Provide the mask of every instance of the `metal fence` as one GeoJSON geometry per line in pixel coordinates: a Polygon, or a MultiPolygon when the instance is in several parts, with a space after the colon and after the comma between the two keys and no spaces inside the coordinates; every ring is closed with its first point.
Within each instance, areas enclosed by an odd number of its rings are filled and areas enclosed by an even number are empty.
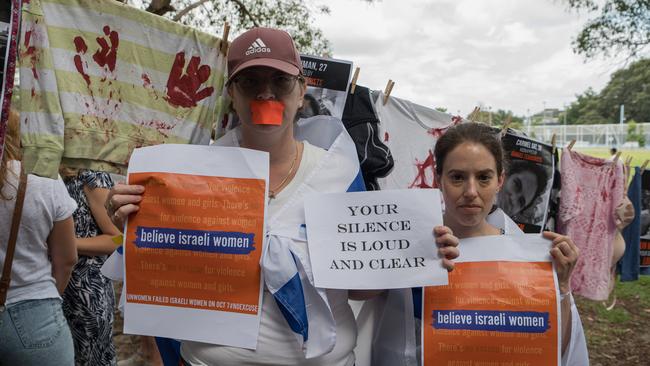
{"type": "MultiPolygon", "coordinates": [[[[528,126],[524,127],[524,131],[531,137],[544,141],[551,142],[554,133],[556,136],[556,146],[565,146],[572,140],[576,140],[575,146],[590,147],[620,147],[635,148],[639,147],[638,141],[627,141],[628,135],[628,124],[597,124],[595,125],[554,125],[528,126]]],[[[650,123],[636,123],[636,135],[645,135],[646,147],[650,146],[650,123]]]]}

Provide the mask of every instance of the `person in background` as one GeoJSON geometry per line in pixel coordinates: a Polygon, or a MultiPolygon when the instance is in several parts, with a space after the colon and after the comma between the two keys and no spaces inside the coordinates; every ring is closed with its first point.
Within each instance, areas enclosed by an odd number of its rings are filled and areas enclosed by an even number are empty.
{"type": "Polygon", "coordinates": [[[613,160],[618,152],[617,148],[613,147],[611,148],[610,149],[610,158],[608,159],[613,160]]]}
{"type": "MultiPolygon", "coordinates": [[[[500,234],[516,235],[522,233],[512,225],[510,230],[495,226],[489,222],[488,216],[492,210],[497,193],[507,179],[504,173],[504,160],[502,147],[500,142],[488,126],[480,123],[464,123],[450,128],[437,142],[434,153],[437,164],[436,175],[445,204],[444,222],[459,239],[500,234]]],[[[553,242],[550,252],[556,271],[561,301],[561,335],[562,365],[588,365],[588,358],[584,334],[577,309],[571,295],[570,278],[578,258],[578,249],[570,238],[553,232],[544,232],[543,236],[553,242]]]]}
{"type": "MultiPolygon", "coordinates": [[[[68,366],[74,364],[74,350],[71,334],[62,311],[60,295],[64,292],[74,265],[78,261],[72,214],[77,207],[75,202],[68,194],[62,181],[28,175],[22,215],[11,270],[11,280],[7,295],[6,308],[0,307],[0,365],[36,365],[68,366]]],[[[5,149],[0,167],[0,265],[4,267],[5,258],[21,170],[19,147],[19,117],[17,112],[11,110],[5,143],[5,149]]]]}
{"type": "Polygon", "coordinates": [[[60,171],[69,194],[76,202],[78,206],[73,215],[79,256],[79,260],[75,267],[68,285],[63,296],[63,310],[71,330],[75,348],[75,362],[76,366],[94,365],[116,365],[117,358],[112,338],[115,298],[112,281],[102,275],[100,269],[106,259],[117,247],[112,238],[120,234],[119,230],[112,224],[103,205],[113,182],[109,174],[87,170],[76,170],[62,166],[60,171]]]}

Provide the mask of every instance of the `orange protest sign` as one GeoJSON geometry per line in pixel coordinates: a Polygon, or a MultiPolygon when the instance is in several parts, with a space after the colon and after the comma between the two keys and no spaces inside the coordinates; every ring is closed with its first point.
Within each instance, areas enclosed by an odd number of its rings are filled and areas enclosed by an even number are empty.
{"type": "Polygon", "coordinates": [[[449,275],[448,286],[430,287],[424,289],[422,320],[423,365],[450,365],[541,366],[558,365],[559,327],[555,280],[551,262],[542,262],[487,261],[457,263],[455,268],[449,275]]]}
{"type": "Polygon", "coordinates": [[[258,314],[260,291],[260,269],[259,264],[263,242],[265,181],[261,179],[230,178],[168,173],[134,173],[129,175],[129,183],[143,185],[145,189],[139,211],[129,219],[125,245],[125,255],[127,302],[252,314],[258,314]]]}

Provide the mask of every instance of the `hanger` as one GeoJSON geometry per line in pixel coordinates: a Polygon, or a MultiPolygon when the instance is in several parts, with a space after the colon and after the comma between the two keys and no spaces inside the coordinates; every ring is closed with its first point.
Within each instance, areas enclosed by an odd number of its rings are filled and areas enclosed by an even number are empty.
{"type": "Polygon", "coordinates": [[[225,22],[224,24],[222,40],[221,39],[220,49],[223,54],[226,56],[229,45],[228,39],[230,28],[229,22],[225,22]]]}
{"type": "Polygon", "coordinates": [[[356,67],[356,68],[351,81],[350,93],[353,94],[354,94],[358,77],[359,76],[360,68],[361,67],[356,67]]]}
{"type": "Polygon", "coordinates": [[[568,150],[571,151],[573,147],[576,142],[576,141],[574,138],[573,141],[572,139],[567,147],[568,150]]]}
{"type": "Polygon", "coordinates": [[[383,103],[384,106],[386,104],[390,96],[390,94],[395,84],[395,82],[389,79],[389,80],[385,89],[383,103]]]}
{"type": "Polygon", "coordinates": [[[618,162],[619,157],[620,159],[621,151],[620,151],[618,152],[617,152],[613,160],[614,163],[618,162]]]}

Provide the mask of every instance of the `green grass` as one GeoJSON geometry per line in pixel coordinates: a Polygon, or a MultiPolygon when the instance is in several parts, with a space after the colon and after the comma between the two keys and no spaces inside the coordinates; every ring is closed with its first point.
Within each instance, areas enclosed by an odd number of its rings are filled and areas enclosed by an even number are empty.
{"type": "Polygon", "coordinates": [[[621,282],[617,283],[616,288],[616,293],[619,298],[625,300],[634,301],[638,301],[639,305],[644,306],[642,307],[650,308],[650,276],[640,276],[638,281],[630,282],[621,282]]]}
{"type": "MultiPolygon", "coordinates": [[[[641,166],[646,160],[650,160],[650,149],[646,148],[640,148],[638,149],[621,149],[621,155],[620,160],[625,161],[628,157],[632,157],[631,166],[641,166]]],[[[602,158],[609,158],[611,155],[608,148],[581,148],[575,147],[574,150],[581,153],[592,156],[602,158]]],[[[648,168],[650,168],[650,164],[648,164],[648,168]]]]}

